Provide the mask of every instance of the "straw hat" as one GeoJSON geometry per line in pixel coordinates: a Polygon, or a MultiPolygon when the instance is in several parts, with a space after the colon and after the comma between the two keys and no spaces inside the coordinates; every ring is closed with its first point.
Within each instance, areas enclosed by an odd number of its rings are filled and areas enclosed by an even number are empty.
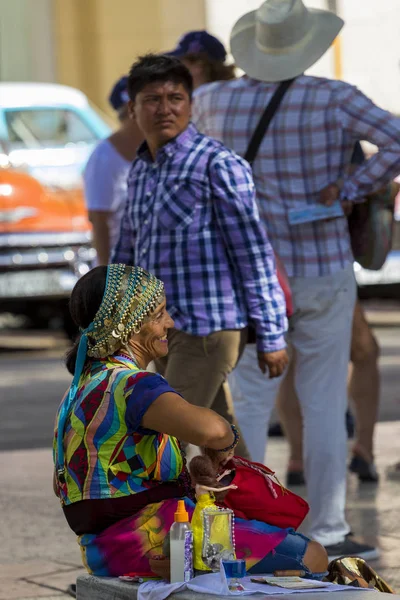
{"type": "Polygon", "coordinates": [[[299,75],[312,65],[324,54],[340,31],[344,24],[343,20],[328,11],[310,8],[305,6],[302,0],[266,0],[257,10],[247,13],[239,19],[232,29],[230,43],[235,62],[247,75],[258,80],[270,82],[282,81],[299,75]]]}

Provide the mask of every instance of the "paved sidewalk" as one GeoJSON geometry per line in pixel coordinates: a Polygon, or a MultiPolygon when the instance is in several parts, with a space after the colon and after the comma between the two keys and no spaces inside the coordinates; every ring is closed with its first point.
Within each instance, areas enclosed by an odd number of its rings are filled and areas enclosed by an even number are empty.
{"type": "MultiPolygon", "coordinates": [[[[81,566],[80,554],[76,539],[64,520],[60,506],[52,491],[52,462],[50,449],[7,452],[0,453],[0,505],[2,542],[0,546],[0,600],[50,600],[71,597],[66,594],[67,585],[75,581],[77,575],[85,572],[81,566]]],[[[377,437],[377,466],[383,477],[379,486],[359,485],[355,477],[349,475],[348,513],[351,526],[356,534],[362,534],[365,540],[379,546],[381,550],[381,559],[370,563],[399,593],[400,589],[400,527],[399,523],[400,499],[400,483],[390,482],[385,479],[384,470],[387,465],[400,458],[400,421],[378,424],[377,437]]],[[[285,440],[273,439],[269,445],[267,464],[276,470],[278,475],[283,481],[287,454],[287,446],[285,440]]]]}

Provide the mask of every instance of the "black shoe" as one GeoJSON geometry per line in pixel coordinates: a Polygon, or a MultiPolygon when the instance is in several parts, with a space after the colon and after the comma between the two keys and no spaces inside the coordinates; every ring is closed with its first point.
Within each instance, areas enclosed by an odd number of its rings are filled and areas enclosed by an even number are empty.
{"type": "Polygon", "coordinates": [[[362,457],[360,455],[354,454],[352,459],[349,465],[349,470],[353,473],[357,474],[359,478],[360,482],[364,482],[377,483],[379,480],[379,476],[376,470],[375,464],[372,462],[368,462],[362,457]]]}
{"type": "Polygon", "coordinates": [[[388,479],[398,481],[400,481],[400,463],[398,462],[396,463],[388,466],[386,470],[386,474],[388,479]]]}
{"type": "Polygon", "coordinates": [[[333,545],[325,546],[328,556],[329,561],[331,561],[343,557],[358,557],[367,560],[371,560],[379,558],[379,550],[372,546],[357,542],[349,536],[346,536],[344,541],[333,545]]]}
{"type": "Polygon", "coordinates": [[[68,594],[73,597],[76,598],[76,584],[70,584],[67,589],[67,594],[68,594]]]}
{"type": "Polygon", "coordinates": [[[348,409],[346,412],[346,419],[345,417],[346,422],[346,426],[348,438],[351,439],[354,437],[355,431],[355,423],[354,418],[352,414],[348,409]]]}
{"type": "Polygon", "coordinates": [[[305,484],[304,471],[288,471],[286,477],[286,487],[306,485],[305,484]]]}
{"type": "Polygon", "coordinates": [[[274,423],[269,426],[268,435],[270,437],[283,437],[284,435],[281,425],[279,422],[275,422],[277,423],[274,423]]]}

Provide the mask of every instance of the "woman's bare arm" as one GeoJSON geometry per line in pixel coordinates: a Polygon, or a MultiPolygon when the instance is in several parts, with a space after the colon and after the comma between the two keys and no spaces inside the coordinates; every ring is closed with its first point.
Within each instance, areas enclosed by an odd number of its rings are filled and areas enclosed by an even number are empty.
{"type": "Polygon", "coordinates": [[[230,424],[222,417],[210,409],[192,405],[177,394],[170,391],[159,396],[150,406],[144,415],[142,421],[143,427],[171,435],[182,441],[199,446],[217,449],[227,448],[235,439],[230,424]]]}
{"type": "Polygon", "coordinates": [[[109,263],[110,247],[110,237],[109,224],[110,212],[106,211],[90,210],[88,214],[90,222],[92,223],[93,231],[93,244],[96,250],[98,262],[99,265],[106,265],[109,263]]]}

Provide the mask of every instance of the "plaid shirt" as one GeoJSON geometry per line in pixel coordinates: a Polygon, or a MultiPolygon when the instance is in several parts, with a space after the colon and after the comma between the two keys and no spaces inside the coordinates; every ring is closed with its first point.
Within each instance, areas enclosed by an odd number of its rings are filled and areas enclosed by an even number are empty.
{"type": "Polygon", "coordinates": [[[128,180],[128,200],[122,222],[120,238],[113,253],[112,261],[143,266],[165,283],[168,309],[178,329],[194,335],[205,336],[215,331],[244,328],[250,319],[256,326],[258,349],[272,352],[285,347],[284,334],[286,329],[285,300],[276,276],[273,253],[260,220],[255,199],[254,185],[248,164],[218,142],[203,135],[191,124],[182,134],[161,148],[154,163],[145,144],[139,149],[138,158],[134,161],[128,180]]]}
{"type": "MultiPolygon", "coordinates": [[[[266,225],[271,244],[284,263],[289,276],[308,277],[328,275],[342,269],[353,260],[346,217],[289,226],[288,211],[293,208],[300,209],[318,202],[319,192],[330,183],[343,180],[341,197],[354,201],[361,201],[366,193],[377,190],[400,173],[400,119],[377,107],[356,88],[344,82],[301,75],[290,87],[271,123],[253,165],[253,172],[261,218],[266,225]],[[360,139],[370,141],[379,147],[380,151],[350,174],[348,170],[355,142],[360,139]]],[[[193,119],[200,131],[217,139],[243,156],[262,113],[278,84],[261,82],[245,76],[237,80],[220,82],[203,86],[196,90],[193,111],[193,119]]]]}

